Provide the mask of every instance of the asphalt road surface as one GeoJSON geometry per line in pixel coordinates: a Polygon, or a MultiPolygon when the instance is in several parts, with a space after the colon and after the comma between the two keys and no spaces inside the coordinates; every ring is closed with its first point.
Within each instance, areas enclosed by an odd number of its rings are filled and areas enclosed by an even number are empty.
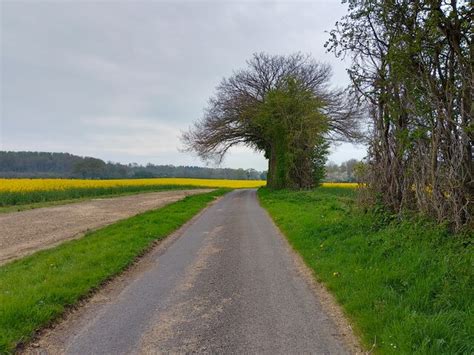
{"type": "Polygon", "coordinates": [[[99,354],[127,354],[172,352],[245,353],[295,353],[344,354],[350,352],[332,318],[326,312],[297,265],[291,251],[267,214],[259,205],[255,190],[238,190],[228,194],[185,227],[182,233],[166,246],[148,255],[146,264],[123,280],[119,291],[103,292],[68,320],[51,331],[32,348],[37,353],[99,354]]]}

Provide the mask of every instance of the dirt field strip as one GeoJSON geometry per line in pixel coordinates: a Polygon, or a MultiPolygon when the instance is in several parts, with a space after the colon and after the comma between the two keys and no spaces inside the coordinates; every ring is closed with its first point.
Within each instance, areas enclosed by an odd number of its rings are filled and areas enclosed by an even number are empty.
{"type": "Polygon", "coordinates": [[[152,209],[158,208],[181,199],[187,196],[212,191],[212,189],[195,189],[191,190],[169,191],[151,193],[146,193],[121,197],[98,199],[82,202],[18,212],[0,214],[0,265],[40,250],[52,247],[64,241],[80,237],[89,230],[95,229],[152,209]]]}

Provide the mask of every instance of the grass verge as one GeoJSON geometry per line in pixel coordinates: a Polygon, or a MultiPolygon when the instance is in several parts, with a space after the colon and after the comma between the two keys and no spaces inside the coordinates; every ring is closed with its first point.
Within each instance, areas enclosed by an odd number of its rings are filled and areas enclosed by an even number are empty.
{"type": "Polygon", "coordinates": [[[474,354],[474,259],[472,234],[450,235],[447,230],[424,221],[416,220],[398,223],[382,223],[379,215],[370,212],[364,213],[355,206],[355,190],[322,187],[312,191],[272,191],[261,188],[258,193],[261,203],[269,212],[296,251],[300,253],[308,266],[314,271],[316,276],[335,296],[354,325],[367,349],[372,349],[377,353],[428,354],[474,354]]]}
{"type": "Polygon", "coordinates": [[[17,345],[27,341],[34,335],[35,331],[49,324],[60,316],[69,306],[73,305],[104,282],[125,269],[140,255],[150,248],[155,241],[162,239],[181,226],[217,197],[229,190],[221,189],[208,193],[190,196],[161,208],[138,215],[90,233],[80,239],[66,242],[55,248],[42,251],[0,267],[0,353],[13,352],[17,345]]]}
{"type": "MultiPolygon", "coordinates": [[[[21,206],[28,205],[33,206],[38,205],[43,208],[44,203],[55,201],[74,200],[97,197],[110,197],[114,196],[145,192],[156,192],[168,190],[177,190],[203,188],[205,187],[186,185],[139,185],[135,186],[118,186],[90,188],[73,188],[61,190],[44,190],[21,192],[0,192],[0,214],[2,210],[10,212],[13,206],[21,206]]],[[[20,210],[29,208],[24,208],[20,207],[20,210]]]]}

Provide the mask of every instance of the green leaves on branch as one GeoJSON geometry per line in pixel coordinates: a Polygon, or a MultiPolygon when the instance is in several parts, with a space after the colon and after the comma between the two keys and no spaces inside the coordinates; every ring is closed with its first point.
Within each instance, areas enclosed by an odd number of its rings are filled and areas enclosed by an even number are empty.
{"type": "Polygon", "coordinates": [[[265,152],[266,156],[270,161],[268,176],[268,183],[271,188],[311,188],[324,177],[324,164],[326,160],[328,145],[323,135],[328,131],[327,117],[321,111],[323,104],[311,91],[305,88],[295,78],[288,78],[282,87],[269,91],[253,123],[262,129],[264,140],[269,143],[265,152]]]}

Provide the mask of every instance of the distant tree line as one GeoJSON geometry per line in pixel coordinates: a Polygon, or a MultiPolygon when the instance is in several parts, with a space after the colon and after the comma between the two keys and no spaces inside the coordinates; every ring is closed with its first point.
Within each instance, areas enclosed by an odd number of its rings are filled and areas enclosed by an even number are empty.
{"type": "MultiPolygon", "coordinates": [[[[107,162],[91,157],[82,157],[66,153],[30,152],[12,152],[0,151],[0,177],[7,178],[75,178],[98,179],[143,178],[168,177],[235,179],[241,180],[252,179],[266,179],[266,172],[262,172],[252,169],[207,168],[193,166],[156,165],[150,164],[144,165],[107,162]]],[[[332,162],[328,163],[322,171],[324,181],[337,182],[358,182],[357,167],[362,163],[354,159],[338,164],[332,162]]]]}
{"type": "Polygon", "coordinates": [[[174,177],[197,178],[230,179],[244,180],[253,179],[266,179],[266,173],[250,169],[210,168],[191,166],[157,165],[150,164],[144,165],[107,162],[93,157],[82,157],[66,153],[32,152],[20,152],[0,151],[0,177],[59,178],[78,178],[109,179],[132,178],[174,177]]]}

